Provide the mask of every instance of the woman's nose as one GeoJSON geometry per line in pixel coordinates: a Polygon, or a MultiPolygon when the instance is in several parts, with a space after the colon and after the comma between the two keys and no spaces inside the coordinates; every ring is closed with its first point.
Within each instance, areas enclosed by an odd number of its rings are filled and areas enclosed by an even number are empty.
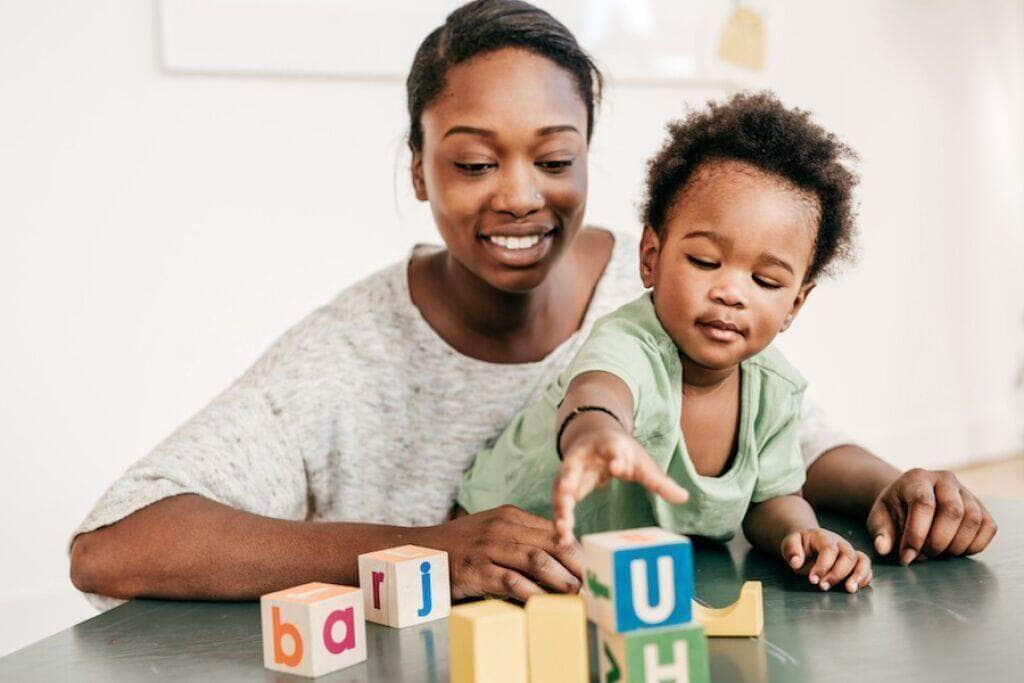
{"type": "Polygon", "coordinates": [[[534,181],[532,167],[528,169],[506,165],[502,174],[492,205],[495,211],[509,214],[517,218],[523,217],[541,209],[544,205],[544,197],[534,181]]]}

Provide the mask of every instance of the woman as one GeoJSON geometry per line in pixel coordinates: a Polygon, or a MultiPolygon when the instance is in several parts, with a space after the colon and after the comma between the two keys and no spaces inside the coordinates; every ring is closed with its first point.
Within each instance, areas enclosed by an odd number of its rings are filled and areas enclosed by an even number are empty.
{"type": "MultiPolygon", "coordinates": [[[[416,247],[409,258],[354,285],[285,334],[245,375],[113,484],[78,530],[71,549],[72,582],[84,592],[119,598],[137,597],[249,599],[275,589],[312,580],[355,583],[358,553],[410,542],[448,551],[454,597],[493,593],[523,599],[540,590],[575,591],[582,573],[578,548],[557,546],[550,522],[510,507],[449,519],[457,484],[472,456],[571,359],[594,320],[635,296],[638,287],[636,238],[582,226],[587,190],[587,156],[601,76],[564,26],[531,5],[510,0],[479,0],[457,10],[421,44],[407,81],[413,185],[418,199],[429,202],[445,248],[416,247]]],[[[810,464],[805,492],[812,503],[864,515],[883,555],[898,549],[900,558],[979,552],[996,531],[985,508],[948,473],[898,472],[834,432],[811,411],[802,438],[805,458],[810,464]]]]}

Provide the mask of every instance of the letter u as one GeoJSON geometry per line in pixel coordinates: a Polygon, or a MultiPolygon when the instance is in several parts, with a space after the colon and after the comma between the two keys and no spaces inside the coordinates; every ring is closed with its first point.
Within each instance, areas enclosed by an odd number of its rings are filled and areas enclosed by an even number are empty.
{"type": "Polygon", "coordinates": [[[657,558],[657,595],[658,601],[656,605],[651,606],[649,587],[653,587],[653,582],[647,572],[648,561],[643,559],[635,559],[630,562],[630,568],[632,592],[634,610],[638,618],[642,621],[649,624],[657,624],[666,620],[673,612],[675,608],[676,598],[673,587],[674,581],[673,561],[670,556],[664,555],[657,558]]]}

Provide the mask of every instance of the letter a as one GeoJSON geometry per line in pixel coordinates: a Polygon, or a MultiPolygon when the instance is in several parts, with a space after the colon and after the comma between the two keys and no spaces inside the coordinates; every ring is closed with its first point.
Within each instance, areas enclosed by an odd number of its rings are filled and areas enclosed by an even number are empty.
{"type": "Polygon", "coordinates": [[[343,610],[335,610],[326,618],[323,629],[323,639],[326,649],[333,654],[338,654],[355,647],[354,611],[351,606],[343,610]],[[334,640],[332,631],[334,624],[340,621],[345,624],[346,635],[341,641],[334,640]]]}
{"type": "Polygon", "coordinates": [[[657,573],[658,603],[655,607],[650,604],[649,585],[653,582],[648,578],[647,563],[644,559],[635,559],[630,562],[630,569],[634,609],[637,616],[641,621],[650,624],[657,624],[666,620],[672,613],[675,607],[676,598],[673,587],[673,566],[671,557],[663,555],[657,558],[657,573]]]}
{"type": "Polygon", "coordinates": [[[281,621],[280,608],[275,606],[272,609],[272,630],[274,645],[274,662],[295,668],[302,660],[303,654],[303,644],[301,636],[298,630],[293,624],[281,621]],[[286,655],[282,646],[282,639],[284,635],[290,636],[294,643],[294,649],[291,655],[286,655]]]}
{"type": "Polygon", "coordinates": [[[432,607],[431,585],[430,578],[430,563],[425,561],[420,566],[421,576],[422,600],[423,604],[417,612],[417,616],[424,617],[431,613],[432,607]]]}

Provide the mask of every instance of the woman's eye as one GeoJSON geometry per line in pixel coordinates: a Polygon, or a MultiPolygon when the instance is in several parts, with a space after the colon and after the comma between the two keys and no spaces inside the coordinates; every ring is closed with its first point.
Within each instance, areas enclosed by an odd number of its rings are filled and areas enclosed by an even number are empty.
{"type": "Polygon", "coordinates": [[[537,165],[546,171],[553,173],[559,173],[563,172],[573,165],[573,160],[557,160],[537,162],[537,165]]]}
{"type": "Polygon", "coordinates": [[[764,288],[773,290],[782,288],[784,286],[772,280],[768,280],[759,276],[753,276],[754,281],[759,285],[764,288]]]}
{"type": "Polygon", "coordinates": [[[718,267],[718,263],[713,261],[709,261],[692,256],[687,255],[687,258],[690,263],[699,268],[708,270],[713,269],[718,267]]]}
{"type": "Polygon", "coordinates": [[[484,162],[472,163],[468,163],[454,162],[454,164],[461,172],[471,175],[478,175],[483,173],[492,168],[497,166],[497,164],[484,162]]]}

